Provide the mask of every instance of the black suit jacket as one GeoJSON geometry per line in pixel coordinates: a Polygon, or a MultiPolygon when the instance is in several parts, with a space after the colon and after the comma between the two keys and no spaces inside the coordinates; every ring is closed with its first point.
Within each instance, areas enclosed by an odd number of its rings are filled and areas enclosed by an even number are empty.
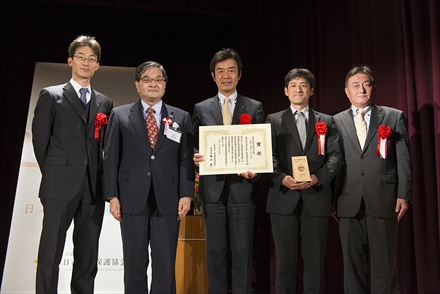
{"type": "Polygon", "coordinates": [[[365,144],[364,151],[360,149],[351,109],[342,112],[334,116],[335,121],[340,133],[346,165],[342,172],[338,177],[336,190],[338,198],[338,217],[352,217],[356,215],[363,199],[367,208],[373,216],[383,218],[396,218],[395,206],[397,197],[411,201],[411,188],[412,184],[411,161],[408,145],[408,135],[402,111],[388,107],[372,105],[370,123],[365,144]],[[389,126],[393,132],[388,142],[388,159],[383,159],[378,156],[376,151],[378,143],[378,129],[380,125],[389,126]]]}
{"type": "Polygon", "coordinates": [[[283,214],[291,213],[296,207],[302,194],[303,203],[309,214],[315,216],[327,216],[331,215],[331,205],[332,195],[330,185],[331,181],[342,167],[343,161],[340,149],[339,135],[333,120],[331,116],[320,113],[309,108],[309,117],[307,127],[307,138],[305,148],[303,150],[296,125],[294,116],[290,107],[288,109],[272,114],[268,115],[266,122],[271,123],[272,136],[274,172],[272,176],[272,185],[269,190],[266,211],[270,213],[283,214]],[[291,190],[282,185],[282,181],[286,175],[293,175],[292,168],[292,156],[307,156],[310,173],[316,175],[322,186],[314,186],[308,189],[297,191],[291,190]],[[318,155],[318,137],[315,131],[315,124],[318,122],[323,122],[327,125],[325,155],[318,155]]]}
{"type": "MultiPolygon", "coordinates": [[[[217,202],[224,187],[225,180],[228,179],[229,183],[231,197],[238,202],[250,202],[254,200],[251,198],[253,187],[253,181],[245,179],[234,174],[229,175],[208,175],[200,178],[199,187],[199,192],[201,203],[212,203],[217,202]]],[[[216,95],[195,105],[192,119],[195,147],[197,153],[199,146],[199,126],[204,126],[223,125],[222,115],[220,109],[218,96],[216,95]]],[[[249,98],[238,94],[236,103],[232,119],[232,124],[240,124],[239,116],[245,113],[250,115],[252,119],[252,124],[264,123],[264,115],[261,102],[249,98]]]]}
{"type": "Polygon", "coordinates": [[[191,128],[191,119],[189,113],[175,107],[163,103],[161,119],[168,117],[179,126],[178,130],[182,133],[180,143],[168,139],[164,134],[164,125],[161,121],[157,142],[153,151],[148,139],[148,132],[146,128],[142,105],[139,99],[137,103],[120,106],[114,109],[111,114],[106,135],[104,154],[104,193],[106,197],[116,197],[120,198],[122,213],[139,214],[145,208],[151,184],[153,185],[158,210],[164,215],[177,215],[178,202],[181,197],[194,197],[194,177],[193,150],[191,128]]]}
{"type": "MultiPolygon", "coordinates": [[[[94,197],[99,201],[103,200],[101,189],[102,155],[102,137],[100,141],[94,137],[94,128],[95,116],[99,113],[109,115],[114,103],[106,96],[92,89],[91,94],[89,117],[87,122],[81,102],[72,85],[68,83],[42,89],[35,109],[32,127],[34,152],[42,174],[39,197],[51,199],[71,200],[77,192],[88,170],[90,176],[94,197]]],[[[100,138],[104,130],[100,129],[100,138]]]]}

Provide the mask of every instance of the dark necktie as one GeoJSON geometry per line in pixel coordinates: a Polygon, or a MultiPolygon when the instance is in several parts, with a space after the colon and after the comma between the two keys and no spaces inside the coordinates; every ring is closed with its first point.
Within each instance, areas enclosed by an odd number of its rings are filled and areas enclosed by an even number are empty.
{"type": "Polygon", "coordinates": [[[86,88],[81,88],[79,91],[81,95],[80,98],[81,101],[85,104],[87,104],[87,100],[86,95],[88,93],[88,89],[86,88]]]}
{"type": "Polygon", "coordinates": [[[152,149],[154,149],[158,136],[158,129],[156,119],[155,119],[153,114],[154,110],[151,106],[147,111],[146,127],[147,127],[149,139],[151,146],[152,149]]]}
{"type": "Polygon", "coordinates": [[[300,111],[297,111],[297,116],[296,123],[299,135],[303,149],[304,149],[306,141],[306,136],[307,138],[306,131],[306,121],[304,113],[300,111]]]}

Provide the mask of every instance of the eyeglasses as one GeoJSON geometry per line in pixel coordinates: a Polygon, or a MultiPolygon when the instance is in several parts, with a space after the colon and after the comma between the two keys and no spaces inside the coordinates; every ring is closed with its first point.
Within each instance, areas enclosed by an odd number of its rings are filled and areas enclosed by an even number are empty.
{"type": "Polygon", "coordinates": [[[153,78],[155,79],[148,77],[144,77],[140,79],[144,82],[144,83],[149,84],[153,83],[153,81],[157,84],[159,84],[165,81],[165,78],[159,77],[153,78]]]}
{"type": "Polygon", "coordinates": [[[97,62],[97,58],[95,57],[86,57],[82,55],[74,55],[74,57],[75,57],[81,61],[81,62],[88,61],[90,63],[95,63],[97,62]]]}

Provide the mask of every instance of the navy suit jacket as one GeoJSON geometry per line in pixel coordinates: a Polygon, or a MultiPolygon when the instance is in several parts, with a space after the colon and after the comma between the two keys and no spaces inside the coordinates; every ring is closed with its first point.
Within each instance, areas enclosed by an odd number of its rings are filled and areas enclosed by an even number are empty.
{"type": "Polygon", "coordinates": [[[34,152],[42,174],[39,196],[41,198],[68,200],[72,199],[76,194],[83,181],[87,171],[89,172],[94,197],[99,201],[103,201],[101,184],[102,168],[102,135],[104,128],[100,130],[100,141],[94,137],[94,129],[95,116],[99,113],[109,115],[114,103],[106,96],[92,89],[90,102],[89,119],[87,120],[80,100],[72,85],[68,83],[61,85],[53,86],[42,89],[35,109],[32,128],[34,152]]]}
{"type": "MultiPolygon", "coordinates": [[[[230,175],[209,175],[200,177],[199,188],[200,199],[202,203],[213,203],[217,202],[221,195],[226,180],[229,180],[230,194],[236,202],[251,202],[255,199],[251,199],[254,183],[252,180],[248,180],[233,174],[230,175]]],[[[199,146],[199,126],[208,126],[223,125],[222,115],[220,109],[218,95],[215,96],[198,103],[194,106],[193,118],[192,119],[195,147],[197,153],[199,146]]],[[[232,125],[240,123],[239,116],[245,113],[250,115],[252,119],[252,124],[264,123],[264,117],[263,108],[261,102],[249,98],[238,94],[236,103],[232,119],[232,125]]]]}
{"type": "Polygon", "coordinates": [[[334,116],[335,121],[340,133],[346,164],[338,178],[336,189],[338,200],[338,217],[354,217],[358,212],[363,199],[368,210],[373,216],[383,218],[396,218],[395,208],[397,197],[411,201],[411,188],[412,184],[411,161],[408,145],[408,135],[402,111],[388,107],[371,105],[371,112],[370,123],[364,148],[360,149],[351,109],[346,110],[334,116]],[[380,125],[389,126],[393,132],[388,139],[388,155],[386,159],[380,158],[376,151],[378,143],[378,129],[380,125]]]}
{"type": "Polygon", "coordinates": [[[161,121],[157,142],[153,151],[148,139],[148,132],[146,128],[142,105],[139,99],[137,103],[120,106],[114,109],[111,114],[106,135],[104,151],[104,193],[106,197],[118,197],[121,203],[122,213],[137,214],[141,213],[146,206],[151,184],[153,186],[158,210],[164,215],[177,215],[178,203],[181,197],[194,197],[194,174],[193,151],[190,114],[180,109],[163,103],[161,119],[168,117],[179,126],[178,130],[181,134],[180,144],[164,136],[164,125],[161,121]]]}
{"type": "Polygon", "coordinates": [[[272,114],[268,115],[266,122],[271,123],[272,136],[274,172],[272,176],[272,184],[269,191],[266,211],[270,213],[285,214],[291,213],[296,207],[302,194],[303,205],[310,215],[317,216],[327,216],[331,215],[331,206],[332,194],[330,184],[333,179],[341,168],[343,163],[339,140],[339,135],[332,117],[328,115],[320,113],[309,108],[309,117],[307,127],[307,138],[304,150],[303,150],[293,114],[290,106],[288,109],[272,114]],[[322,186],[315,186],[301,191],[291,190],[282,185],[282,181],[286,175],[293,175],[292,168],[292,156],[307,156],[310,174],[315,174],[322,186]],[[324,122],[327,126],[325,150],[325,155],[318,155],[318,137],[315,131],[315,124],[318,122],[324,122]]]}

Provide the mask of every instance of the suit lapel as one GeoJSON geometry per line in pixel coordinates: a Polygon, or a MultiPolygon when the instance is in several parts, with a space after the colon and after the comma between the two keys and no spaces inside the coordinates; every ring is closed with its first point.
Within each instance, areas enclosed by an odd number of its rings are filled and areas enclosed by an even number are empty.
{"type": "Polygon", "coordinates": [[[172,117],[173,114],[174,113],[168,110],[168,106],[164,103],[162,103],[161,115],[161,119],[159,131],[158,138],[155,148],[155,149],[160,147],[161,144],[165,141],[166,137],[164,134],[165,123],[162,123],[162,119],[169,117],[174,121],[172,117]]]}
{"type": "Polygon", "coordinates": [[[314,137],[315,133],[315,128],[316,122],[318,122],[320,121],[320,117],[318,113],[315,113],[310,107],[309,110],[309,116],[307,124],[307,135],[305,147],[303,153],[304,154],[307,152],[305,151],[309,149],[314,137]]]}
{"type": "Polygon", "coordinates": [[[291,135],[292,133],[292,137],[293,145],[291,146],[296,146],[296,150],[291,150],[292,154],[297,154],[298,150],[302,151],[302,147],[299,135],[294,117],[290,108],[287,108],[282,114],[282,122],[288,130],[291,135]]]}
{"type": "Polygon", "coordinates": [[[101,101],[100,96],[97,92],[92,89],[91,92],[90,108],[89,113],[89,127],[90,125],[94,126],[94,123],[97,112],[98,114],[98,109],[99,109],[101,105],[101,101]]]}
{"type": "Polygon", "coordinates": [[[147,148],[151,149],[151,147],[150,143],[148,139],[148,132],[145,124],[145,120],[143,114],[143,109],[140,100],[137,103],[133,104],[133,105],[130,110],[129,118],[133,125],[139,137],[142,142],[146,147],[147,148]]]}
{"type": "Polygon", "coordinates": [[[361,151],[359,141],[356,133],[356,129],[354,123],[352,112],[351,108],[350,108],[344,112],[341,121],[341,123],[344,128],[347,135],[350,139],[355,148],[354,149],[359,151],[360,153],[361,151]]]}
{"type": "Polygon", "coordinates": [[[221,114],[219,104],[219,100],[218,95],[214,97],[212,97],[210,103],[209,108],[213,117],[214,117],[215,121],[217,125],[223,125],[222,115],[221,114]]]}
{"type": "Polygon", "coordinates": [[[235,106],[233,115],[232,120],[232,124],[240,124],[239,116],[240,117],[244,112],[245,114],[246,106],[245,100],[239,93],[237,96],[237,100],[235,106]]]}
{"type": "Polygon", "coordinates": [[[80,101],[78,95],[72,85],[68,81],[63,88],[63,94],[70,103],[81,118],[83,120],[84,124],[88,124],[80,101]]]}
{"type": "Polygon", "coordinates": [[[369,127],[366,139],[364,149],[364,153],[368,146],[372,140],[375,136],[377,132],[379,126],[382,122],[384,117],[384,113],[382,108],[371,105],[371,114],[369,127]]]}

